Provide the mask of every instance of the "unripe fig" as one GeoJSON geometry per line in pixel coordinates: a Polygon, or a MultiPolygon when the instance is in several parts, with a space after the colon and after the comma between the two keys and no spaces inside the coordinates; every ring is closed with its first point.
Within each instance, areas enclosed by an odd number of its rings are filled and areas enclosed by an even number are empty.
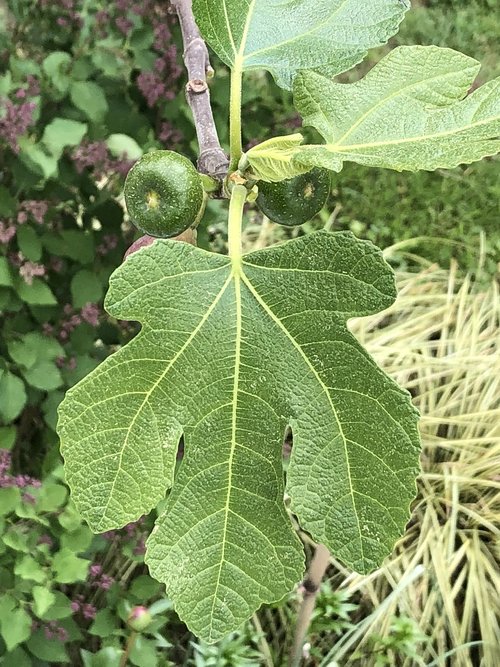
{"type": "Polygon", "coordinates": [[[326,202],[330,191],[330,174],[326,169],[315,168],[310,171],[290,179],[275,183],[259,182],[259,193],[257,199],[257,204],[261,211],[272,221],[287,226],[295,226],[300,225],[310,220],[322,209],[326,202]]]}
{"type": "Polygon", "coordinates": [[[127,175],[124,191],[127,208],[132,222],[142,231],[151,236],[165,238],[177,236],[195,223],[200,215],[204,205],[204,192],[201,178],[192,163],[185,157],[172,151],[158,150],[146,154],[135,164],[127,175]]]}

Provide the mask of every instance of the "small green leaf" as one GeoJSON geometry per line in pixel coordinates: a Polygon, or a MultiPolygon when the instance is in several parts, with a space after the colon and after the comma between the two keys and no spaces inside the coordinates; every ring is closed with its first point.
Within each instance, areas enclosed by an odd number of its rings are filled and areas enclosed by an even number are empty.
{"type": "Polygon", "coordinates": [[[326,75],[333,76],[351,68],[363,59],[368,49],[383,44],[396,32],[409,6],[408,0],[303,0],[299,2],[292,0],[279,1],[259,0],[194,0],[193,7],[198,24],[204,37],[220,58],[230,67],[245,70],[264,68],[271,72],[280,86],[290,88],[293,77],[299,70],[308,69],[319,71],[326,75]]]}
{"type": "Polygon", "coordinates": [[[0,516],[9,514],[15,510],[19,503],[21,498],[20,491],[17,487],[9,487],[7,488],[0,488],[0,516]]]}
{"type": "Polygon", "coordinates": [[[46,147],[42,144],[38,144],[32,143],[27,137],[21,137],[18,141],[21,150],[20,157],[27,166],[33,171],[43,177],[44,181],[54,177],[58,174],[58,162],[57,158],[47,152],[46,147]]]}
{"type": "Polygon", "coordinates": [[[58,520],[60,524],[65,530],[69,531],[73,531],[77,529],[82,523],[82,518],[71,499],[70,499],[69,503],[61,514],[59,515],[58,520]]]}
{"type": "Polygon", "coordinates": [[[5,426],[0,428],[0,449],[12,449],[16,439],[17,435],[17,430],[15,426],[5,426]]]}
{"type": "Polygon", "coordinates": [[[84,667],[120,667],[123,650],[110,646],[102,649],[94,654],[82,650],[82,658],[84,663],[84,667]]]}
{"type": "Polygon", "coordinates": [[[45,481],[40,491],[37,501],[37,510],[40,512],[54,512],[64,505],[68,494],[66,487],[60,484],[45,481]]]}
{"type": "Polygon", "coordinates": [[[86,133],[88,128],[87,124],[64,118],[55,117],[45,128],[42,139],[42,141],[51,153],[58,158],[62,155],[64,148],[79,145],[86,133]]]}
{"type": "Polygon", "coordinates": [[[31,305],[56,305],[57,301],[51,289],[44,281],[39,278],[34,278],[32,284],[26,284],[23,280],[19,280],[16,287],[16,292],[21,300],[31,305]]]}
{"type": "Polygon", "coordinates": [[[17,560],[14,570],[14,573],[22,579],[34,581],[38,583],[42,583],[46,581],[47,575],[45,571],[39,563],[30,555],[24,555],[17,560]]]}
{"type": "Polygon", "coordinates": [[[107,101],[102,88],[92,81],[75,81],[71,84],[70,91],[71,102],[80,110],[94,123],[99,123],[103,121],[108,109],[107,101]]]}
{"type": "Polygon", "coordinates": [[[69,89],[70,82],[71,80],[68,74],[72,59],[69,53],[60,51],[54,51],[45,58],[42,64],[43,70],[50,80],[52,84],[59,92],[64,93],[69,89]]]}
{"type": "Polygon", "coordinates": [[[140,575],[133,580],[130,589],[130,594],[143,604],[153,597],[160,593],[162,588],[158,581],[147,575],[140,575]]]}
{"type": "Polygon", "coordinates": [[[52,232],[43,237],[43,243],[49,252],[56,255],[70,258],[82,264],[88,264],[93,262],[95,257],[94,252],[94,245],[92,235],[81,231],[68,230],[64,230],[57,234],[52,232]]]}
{"type": "Polygon", "coordinates": [[[302,72],[295,82],[295,103],[306,124],[314,126],[327,142],[322,146],[305,146],[295,152],[300,163],[340,171],[345,160],[371,166],[413,171],[455,167],[462,163],[470,163],[500,151],[500,78],[485,84],[467,96],[481,66],[477,61],[453,50],[436,47],[411,46],[395,48],[361,80],[351,84],[336,83],[312,72],[302,72]]]}
{"type": "Polygon", "coordinates": [[[106,141],[108,148],[115,157],[121,157],[125,155],[128,160],[138,160],[142,157],[143,153],[142,149],[136,141],[131,137],[125,134],[111,134],[106,141]]]}
{"type": "Polygon", "coordinates": [[[33,586],[32,592],[34,603],[33,609],[36,616],[42,619],[52,605],[54,605],[56,598],[54,593],[44,586],[33,586]]]}
{"type": "Polygon", "coordinates": [[[92,624],[89,629],[89,633],[101,637],[107,637],[113,634],[119,627],[117,616],[107,609],[102,609],[97,614],[92,624]]]}
{"type": "Polygon", "coordinates": [[[10,422],[17,418],[25,406],[27,399],[24,382],[17,376],[7,371],[0,373],[0,416],[4,422],[10,422]]]}
{"type": "Polygon", "coordinates": [[[37,332],[30,332],[18,340],[8,342],[8,350],[11,357],[17,364],[26,368],[31,368],[38,360],[53,360],[64,354],[64,350],[57,340],[43,335],[37,332]]]}
{"type": "Polygon", "coordinates": [[[41,360],[36,362],[33,366],[23,372],[23,377],[29,385],[44,391],[53,391],[63,384],[62,376],[60,371],[55,364],[55,363],[49,360],[41,360]]]}
{"type": "Polygon", "coordinates": [[[55,590],[54,593],[55,602],[47,609],[43,615],[43,620],[49,621],[52,620],[58,620],[72,616],[71,602],[68,597],[59,591],[55,590]]]}
{"type": "Polygon", "coordinates": [[[92,542],[94,536],[91,530],[86,525],[82,525],[74,531],[70,532],[64,532],[61,538],[61,547],[66,548],[76,553],[80,553],[86,551],[92,542]]]}
{"type": "Polygon", "coordinates": [[[56,581],[63,584],[72,583],[85,580],[87,576],[90,561],[77,557],[70,549],[64,548],[55,554],[52,564],[54,572],[54,577],[56,581]]]}
{"type": "Polygon", "coordinates": [[[70,287],[71,291],[73,304],[75,308],[80,308],[89,303],[99,302],[102,298],[103,294],[103,287],[102,282],[94,272],[83,269],[75,274],[72,279],[70,287]]]}
{"type": "Polygon", "coordinates": [[[302,165],[293,159],[297,149],[302,143],[304,137],[300,134],[273,138],[256,145],[246,153],[246,157],[252,168],[252,170],[259,179],[268,182],[277,182],[292,178],[298,175],[309,171],[309,167],[302,165]]]}
{"type": "Polygon", "coordinates": [[[130,662],[137,667],[157,667],[158,661],[158,656],[155,641],[145,638],[143,635],[139,634],[136,639],[130,653],[130,662]]]}
{"type": "Polygon", "coordinates": [[[9,263],[6,257],[0,256],[0,286],[4,286],[8,287],[13,285],[11,271],[9,263]]]}
{"type": "Polygon", "coordinates": [[[19,249],[25,258],[34,262],[38,262],[42,256],[42,246],[40,238],[34,228],[27,224],[25,224],[18,228],[16,237],[19,249]]]}
{"type": "Polygon", "coordinates": [[[24,532],[15,527],[11,527],[2,537],[3,543],[11,549],[25,553],[29,553],[30,547],[28,542],[28,538],[24,532]]]}
{"type": "Polygon", "coordinates": [[[26,644],[26,646],[33,655],[40,660],[52,663],[69,663],[70,661],[64,646],[59,640],[48,640],[42,630],[37,630],[29,639],[26,644]]]}
{"type": "Polygon", "coordinates": [[[2,658],[2,667],[32,667],[32,663],[29,657],[25,651],[19,647],[16,647],[13,651],[6,654],[2,658]]]}
{"type": "Polygon", "coordinates": [[[23,609],[19,608],[10,612],[7,618],[2,618],[1,625],[1,631],[0,633],[6,645],[7,651],[12,651],[15,647],[24,642],[30,637],[32,621],[30,615],[23,609]]]}

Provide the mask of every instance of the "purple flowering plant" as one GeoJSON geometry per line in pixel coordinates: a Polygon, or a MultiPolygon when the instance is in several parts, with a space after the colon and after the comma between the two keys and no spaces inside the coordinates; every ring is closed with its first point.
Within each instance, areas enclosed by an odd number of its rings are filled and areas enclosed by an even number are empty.
{"type": "MultiPolygon", "coordinates": [[[[0,6],[0,659],[23,664],[90,664],[88,656],[104,651],[102,659],[119,660],[130,629],[126,623],[133,609],[152,604],[160,595],[160,585],[147,576],[143,561],[149,519],[94,538],[67,498],[55,433],[56,411],[65,391],[135,333],[134,325],[112,319],[103,311],[102,302],[110,274],[119,264],[136,235],[124,214],[121,195],[124,178],[133,162],[150,148],[180,148],[186,153],[196,134],[183,95],[179,29],[163,2],[122,0],[106,3],[96,0],[7,1],[0,6]]],[[[138,645],[151,655],[168,645],[167,639],[155,637],[171,610],[168,601],[159,599],[148,634],[142,634],[138,645]]]]}
{"type": "Polygon", "coordinates": [[[136,610],[146,610],[151,620],[147,627],[143,628],[140,642],[150,655],[160,655],[167,642],[163,637],[155,636],[168,620],[175,625],[170,603],[161,597],[161,586],[146,573],[143,558],[145,537],[152,521],[146,518],[127,526],[122,530],[96,537],[82,521],[69,499],[61,468],[57,466],[41,480],[25,474],[15,474],[15,453],[2,447],[0,455],[0,655],[8,661],[21,660],[20,664],[59,663],[82,664],[82,651],[93,655],[103,651],[119,660],[130,632],[129,619],[145,614],[136,610]]]}
{"type": "MultiPolygon", "coordinates": [[[[138,235],[125,215],[121,189],[130,166],[148,149],[167,148],[195,156],[195,130],[184,94],[186,75],[181,66],[182,39],[175,17],[167,12],[167,3],[150,0],[55,0],[8,0],[0,6],[0,659],[20,664],[77,664],[118,664],[132,630],[127,620],[148,611],[153,620],[136,638],[130,657],[134,665],[158,655],[158,664],[169,665],[165,652],[176,636],[186,638],[186,631],[144,566],[145,540],[152,527],[153,516],[94,538],[70,502],[60,467],[59,443],[55,433],[57,407],[66,391],[137,332],[134,324],[110,318],[101,307],[110,275],[138,235]]],[[[227,71],[218,64],[219,77],[213,82],[214,102],[221,116],[227,113],[227,71]]],[[[197,243],[206,248],[224,242],[217,230],[211,238],[200,228],[197,243]]],[[[215,201],[209,221],[216,230],[219,214],[215,201]]],[[[262,84],[249,95],[262,103],[262,84]]],[[[255,135],[257,125],[249,125],[247,141],[255,135]]]]}

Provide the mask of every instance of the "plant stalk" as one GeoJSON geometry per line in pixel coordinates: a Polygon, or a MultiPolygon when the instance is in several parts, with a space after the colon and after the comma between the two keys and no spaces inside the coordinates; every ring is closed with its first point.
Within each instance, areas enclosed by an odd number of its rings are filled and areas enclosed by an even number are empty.
{"type": "Polygon", "coordinates": [[[132,631],[128,638],[125,650],[122,654],[119,665],[119,667],[126,667],[130,654],[135,643],[137,636],[137,631],[132,631]]]}
{"type": "Polygon", "coordinates": [[[242,246],[242,227],[243,209],[247,195],[247,190],[243,185],[235,184],[232,189],[229,209],[228,228],[228,253],[232,260],[233,270],[238,275],[241,266],[242,246]]]}
{"type": "Polygon", "coordinates": [[[230,172],[236,171],[243,152],[242,143],[241,120],[242,88],[242,72],[241,65],[237,57],[231,73],[230,110],[230,164],[229,168],[230,172]]]}
{"type": "Polygon", "coordinates": [[[316,599],[322,580],[330,561],[330,554],[328,550],[324,545],[318,544],[310,564],[305,578],[302,583],[302,587],[304,591],[302,601],[296,623],[291,654],[290,663],[291,667],[299,667],[301,663],[303,655],[303,648],[306,636],[314,609],[316,599]]]}
{"type": "Polygon", "coordinates": [[[201,36],[192,11],[192,0],[171,0],[171,4],[178,16],[181,29],[184,47],[184,61],[188,74],[188,82],[186,88],[186,96],[193,115],[199,147],[198,168],[200,172],[210,175],[220,181],[227,175],[229,161],[220,144],[211,106],[207,77],[213,76],[213,70],[210,64],[208,50],[204,41],[201,36]]]}

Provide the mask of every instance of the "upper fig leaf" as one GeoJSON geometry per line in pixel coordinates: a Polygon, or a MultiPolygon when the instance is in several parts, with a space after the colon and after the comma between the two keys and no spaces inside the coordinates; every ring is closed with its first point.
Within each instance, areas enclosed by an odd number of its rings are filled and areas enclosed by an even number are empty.
{"type": "Polygon", "coordinates": [[[157,505],[170,485],[173,489],[149,539],[146,558],[152,575],[164,582],[180,616],[198,636],[213,642],[238,627],[262,604],[280,600],[302,576],[305,557],[283,503],[282,441],[288,424],[294,435],[287,485],[293,511],[304,529],[331,549],[335,556],[362,573],[372,570],[388,555],[409,518],[409,504],[414,495],[419,452],[416,413],[407,394],[379,369],[346,328],[346,319],[386,309],[395,299],[394,275],[376,247],[347,233],[317,233],[244,256],[240,263],[179,242],[161,240],[133,254],[112,276],[106,307],[114,317],[141,321],[140,334],[69,391],[60,407],[58,427],[69,485],[78,508],[95,531],[121,526],[157,505]],[[174,478],[173,472],[180,434],[184,435],[184,455],[174,478]]]}
{"type": "Polygon", "coordinates": [[[193,0],[193,10],[202,35],[222,60],[232,68],[242,70],[263,68],[270,71],[279,85],[289,89],[296,73],[302,69],[311,69],[332,76],[350,69],[364,58],[368,49],[385,43],[396,31],[410,5],[409,0],[323,0],[193,0]]]}
{"type": "Polygon", "coordinates": [[[304,146],[296,151],[295,158],[302,164],[340,171],[345,160],[370,166],[412,171],[455,167],[462,163],[470,163],[500,151],[500,78],[485,84],[466,97],[481,66],[477,61],[449,48],[412,46],[395,48],[361,80],[350,84],[339,84],[312,72],[301,72],[295,81],[295,103],[304,120],[304,124],[314,126],[327,142],[321,146],[304,146]]]}

